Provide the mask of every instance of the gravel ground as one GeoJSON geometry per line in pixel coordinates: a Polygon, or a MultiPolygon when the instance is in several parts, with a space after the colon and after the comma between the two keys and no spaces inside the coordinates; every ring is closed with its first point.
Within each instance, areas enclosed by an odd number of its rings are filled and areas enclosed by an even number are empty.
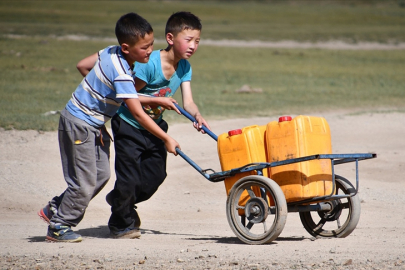
{"type": "MultiPolygon", "coordinates": [[[[331,239],[314,239],[303,227],[297,213],[289,213],[286,224],[280,236],[269,245],[245,245],[234,235],[226,218],[226,196],[223,183],[212,183],[206,180],[180,157],[170,155],[168,159],[168,178],[158,191],[150,200],[139,205],[139,212],[142,219],[142,238],[134,240],[110,239],[107,224],[110,210],[104,198],[114,185],[114,174],[105,188],[91,203],[82,222],[74,229],[83,236],[83,242],[74,244],[49,243],[44,240],[47,227],[37,216],[36,212],[53,196],[63,191],[65,187],[62,177],[56,132],[18,131],[0,131],[0,269],[405,269],[405,203],[403,174],[405,155],[405,119],[404,114],[386,111],[375,111],[366,113],[348,112],[318,113],[311,114],[325,117],[331,128],[333,153],[378,153],[378,158],[359,162],[360,181],[361,217],[356,229],[347,238],[331,239]]],[[[215,141],[205,135],[197,134],[189,123],[171,125],[169,133],[179,141],[183,151],[202,167],[220,170],[215,141]]],[[[213,131],[218,134],[253,124],[262,125],[277,118],[236,119],[210,122],[213,131]]],[[[355,178],[353,166],[349,165],[339,165],[337,173],[351,180],[355,178]]]]}

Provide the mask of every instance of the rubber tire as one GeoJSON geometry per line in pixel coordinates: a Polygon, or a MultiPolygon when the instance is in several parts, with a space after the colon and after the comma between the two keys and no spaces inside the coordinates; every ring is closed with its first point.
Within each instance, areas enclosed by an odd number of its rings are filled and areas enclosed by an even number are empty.
{"type": "MultiPolygon", "coordinates": [[[[300,212],[300,218],[302,223],[304,227],[311,235],[315,237],[336,238],[343,238],[351,234],[356,227],[358,223],[360,218],[361,208],[359,196],[357,193],[355,196],[345,199],[349,205],[348,209],[349,211],[347,218],[343,225],[335,230],[324,230],[322,227],[321,230],[315,230],[316,225],[311,216],[311,212],[300,212]]],[[[355,189],[351,183],[346,179],[340,176],[336,175],[335,178],[336,186],[336,190],[340,190],[347,194],[351,193],[355,191],[355,189]]],[[[337,222],[335,221],[329,221],[332,222],[337,222]]]]}
{"type": "Polygon", "coordinates": [[[239,239],[246,244],[257,245],[271,242],[277,238],[284,228],[286,222],[288,211],[286,200],[284,194],[278,184],[274,181],[263,176],[253,175],[241,178],[234,184],[228,196],[226,204],[226,210],[228,222],[232,230],[239,239]],[[246,227],[240,222],[240,216],[236,207],[239,201],[238,193],[244,186],[254,186],[258,185],[266,189],[266,193],[269,193],[273,197],[275,213],[274,219],[272,225],[267,232],[253,236],[246,227]]]}

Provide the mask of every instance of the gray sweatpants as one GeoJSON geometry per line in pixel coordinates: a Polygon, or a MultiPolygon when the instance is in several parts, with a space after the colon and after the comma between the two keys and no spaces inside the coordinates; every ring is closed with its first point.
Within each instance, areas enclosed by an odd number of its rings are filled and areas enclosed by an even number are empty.
{"type": "Polygon", "coordinates": [[[60,152],[64,177],[67,184],[67,189],[59,196],[54,197],[50,202],[51,206],[58,210],[51,220],[51,226],[55,224],[59,224],[71,226],[75,226],[83,219],[85,211],[91,199],[95,197],[106,184],[110,177],[110,166],[109,162],[110,150],[110,137],[105,128],[98,129],[73,116],[68,111],[62,110],[60,118],[58,132],[60,152]]]}

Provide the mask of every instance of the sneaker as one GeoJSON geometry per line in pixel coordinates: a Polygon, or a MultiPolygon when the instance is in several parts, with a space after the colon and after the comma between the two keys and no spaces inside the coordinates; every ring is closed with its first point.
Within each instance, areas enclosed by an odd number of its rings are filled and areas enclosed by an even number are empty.
{"type": "MultiPolygon", "coordinates": [[[[136,213],[136,218],[134,226],[137,228],[140,228],[141,224],[141,221],[139,216],[137,212],[136,213]]],[[[111,207],[112,205],[112,203],[111,192],[106,195],[106,201],[111,207]]],[[[136,210],[136,205],[135,208],[136,210]]]]}
{"type": "Polygon", "coordinates": [[[38,212],[38,216],[44,221],[49,224],[50,224],[50,220],[55,213],[57,211],[52,211],[50,205],[48,204],[38,212]]]}
{"type": "Polygon", "coordinates": [[[132,239],[139,238],[141,237],[141,233],[139,229],[135,228],[127,228],[119,231],[111,230],[110,231],[110,235],[112,238],[121,239],[132,239]]]}
{"type": "Polygon", "coordinates": [[[47,233],[46,240],[54,242],[79,242],[83,241],[81,235],[77,234],[72,231],[70,226],[60,225],[55,225],[55,229],[50,226],[48,226],[48,231],[47,233]]]}

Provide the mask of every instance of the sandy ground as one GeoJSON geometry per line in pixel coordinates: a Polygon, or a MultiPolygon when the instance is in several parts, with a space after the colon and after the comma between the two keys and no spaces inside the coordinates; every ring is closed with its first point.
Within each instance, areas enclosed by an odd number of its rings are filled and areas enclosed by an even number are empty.
{"type": "MultiPolygon", "coordinates": [[[[371,112],[363,113],[349,112],[317,113],[312,115],[325,117],[331,127],[333,153],[378,153],[378,158],[359,162],[360,181],[361,217],[358,226],[349,237],[338,239],[313,239],[303,227],[297,213],[289,213],[285,227],[280,236],[269,245],[245,245],[233,233],[226,218],[226,196],[223,183],[210,183],[181,158],[170,155],[168,159],[168,176],[165,182],[150,200],[139,205],[138,209],[142,220],[142,238],[134,240],[109,239],[107,224],[110,211],[104,196],[111,190],[115,178],[114,173],[105,189],[91,202],[84,219],[75,230],[83,236],[83,242],[75,244],[61,243],[49,243],[44,240],[47,227],[37,216],[37,212],[53,196],[62,192],[66,186],[62,177],[56,132],[18,131],[0,131],[0,269],[7,269],[405,269],[405,183],[403,179],[405,166],[405,115],[400,112],[371,112]]],[[[183,151],[202,167],[220,171],[215,141],[206,135],[197,134],[190,123],[171,124],[169,133],[180,142],[183,151]]],[[[261,125],[277,119],[273,118],[234,119],[210,122],[213,132],[218,134],[253,124],[261,125]]],[[[337,173],[354,181],[353,163],[336,167],[337,173]]]]}

